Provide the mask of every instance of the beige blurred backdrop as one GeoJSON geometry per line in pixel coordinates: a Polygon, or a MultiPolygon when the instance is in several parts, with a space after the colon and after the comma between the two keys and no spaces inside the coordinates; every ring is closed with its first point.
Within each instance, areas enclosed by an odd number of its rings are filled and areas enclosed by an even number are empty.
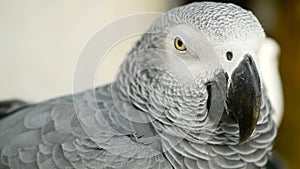
{"type": "MultiPolygon", "coordinates": [[[[0,100],[4,99],[17,98],[23,99],[27,101],[35,102],[67,94],[72,93],[72,80],[76,62],[81,50],[90,37],[91,37],[100,29],[111,22],[128,15],[145,12],[163,12],[177,4],[176,1],[144,0],[128,0],[124,1],[116,0],[91,0],[87,1],[79,0],[49,0],[41,1],[37,0],[17,1],[13,0],[9,1],[1,0],[0,3],[0,86],[0,100]]],[[[111,81],[116,69],[137,38],[138,37],[130,38],[114,48],[108,56],[108,64],[105,68],[107,73],[102,74],[98,76],[95,83],[98,85],[111,81]]]]}

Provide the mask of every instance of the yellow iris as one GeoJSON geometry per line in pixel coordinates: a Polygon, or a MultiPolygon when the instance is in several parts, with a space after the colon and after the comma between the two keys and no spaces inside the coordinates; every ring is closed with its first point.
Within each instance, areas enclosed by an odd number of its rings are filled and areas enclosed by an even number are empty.
{"type": "Polygon", "coordinates": [[[185,51],[186,49],[186,45],[182,42],[180,38],[176,37],[174,43],[175,48],[180,51],[185,51]]]}

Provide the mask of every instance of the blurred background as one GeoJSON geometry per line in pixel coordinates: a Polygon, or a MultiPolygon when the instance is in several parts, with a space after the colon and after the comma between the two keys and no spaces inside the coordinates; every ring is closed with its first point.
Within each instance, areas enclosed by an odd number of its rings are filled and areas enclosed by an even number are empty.
{"type": "MultiPolygon", "coordinates": [[[[84,45],[92,35],[102,27],[119,18],[141,12],[163,12],[176,6],[192,2],[188,0],[151,0],[129,0],[125,1],[105,0],[98,1],[94,0],[85,1],[77,0],[50,0],[40,1],[36,0],[20,1],[12,1],[0,0],[0,100],[14,98],[18,98],[32,102],[36,102],[71,93],[73,75],[77,59],[84,45]]],[[[300,119],[300,77],[300,1],[294,0],[245,0],[241,1],[235,0],[224,0],[218,2],[232,2],[252,11],[260,21],[265,29],[268,36],[276,40],[282,49],[279,61],[284,93],[285,105],[284,116],[274,148],[285,160],[289,168],[296,169],[300,160],[300,119]]],[[[108,61],[120,63],[137,38],[132,38],[120,45],[112,52],[116,57],[108,61]]],[[[110,81],[113,74],[113,66],[108,66],[104,74],[95,80],[96,85],[110,81]]]]}

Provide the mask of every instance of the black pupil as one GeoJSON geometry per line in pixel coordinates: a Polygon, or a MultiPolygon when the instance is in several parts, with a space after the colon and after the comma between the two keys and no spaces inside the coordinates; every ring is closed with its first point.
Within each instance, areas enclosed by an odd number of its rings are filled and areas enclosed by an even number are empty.
{"type": "Polygon", "coordinates": [[[226,56],[229,61],[232,60],[233,56],[233,53],[229,51],[229,52],[226,53],[226,56]]]}
{"type": "Polygon", "coordinates": [[[183,43],[179,38],[177,43],[180,48],[183,44],[183,43]]]}

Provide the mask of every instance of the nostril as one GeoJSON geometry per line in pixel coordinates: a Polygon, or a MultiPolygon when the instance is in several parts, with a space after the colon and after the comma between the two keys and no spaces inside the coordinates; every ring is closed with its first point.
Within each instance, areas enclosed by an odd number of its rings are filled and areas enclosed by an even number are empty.
{"type": "Polygon", "coordinates": [[[232,60],[233,57],[233,53],[230,51],[229,50],[226,54],[227,60],[230,60],[228,61],[232,60]]]}

